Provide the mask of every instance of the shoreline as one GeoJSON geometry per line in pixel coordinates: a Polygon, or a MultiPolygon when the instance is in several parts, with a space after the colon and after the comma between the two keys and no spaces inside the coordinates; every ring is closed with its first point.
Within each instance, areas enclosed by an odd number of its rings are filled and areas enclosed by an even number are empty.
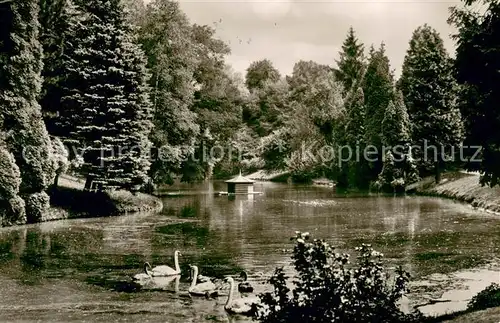
{"type": "Polygon", "coordinates": [[[418,186],[415,191],[416,195],[436,197],[450,199],[468,204],[475,209],[491,213],[500,215],[500,186],[492,188],[488,186],[481,186],[479,183],[479,173],[456,172],[444,173],[441,183],[437,184],[433,181],[431,182],[427,179],[421,180],[422,185],[418,186]]]}
{"type": "Polygon", "coordinates": [[[83,190],[84,182],[78,178],[67,175],[61,175],[58,187],[49,189],[48,193],[50,197],[50,209],[42,216],[41,220],[36,222],[12,225],[14,227],[30,224],[69,219],[105,217],[111,217],[143,212],[160,212],[163,208],[163,203],[161,199],[152,195],[141,193],[134,194],[128,191],[121,190],[105,192],[89,192],[83,190]]]}
{"type": "MultiPolygon", "coordinates": [[[[474,209],[493,214],[500,215],[500,187],[498,186],[492,188],[488,186],[481,186],[479,182],[480,175],[477,173],[458,171],[443,174],[442,181],[438,184],[426,177],[416,184],[415,195],[435,197],[448,199],[467,204],[474,209]]],[[[491,308],[480,310],[472,310],[468,309],[452,312],[442,315],[426,317],[425,322],[461,322],[492,321],[496,319],[500,319],[500,307],[491,307],[491,308]]]]}

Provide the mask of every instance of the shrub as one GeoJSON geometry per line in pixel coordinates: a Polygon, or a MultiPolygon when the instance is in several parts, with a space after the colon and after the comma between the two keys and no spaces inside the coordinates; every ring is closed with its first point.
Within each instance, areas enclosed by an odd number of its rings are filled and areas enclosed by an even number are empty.
{"type": "Polygon", "coordinates": [[[349,265],[349,255],[337,253],[333,247],[323,240],[316,240],[310,241],[308,233],[297,232],[295,239],[296,245],[293,250],[292,263],[297,273],[293,283],[293,290],[289,289],[288,279],[285,275],[283,268],[278,268],[270,280],[275,292],[260,294],[261,304],[255,308],[254,318],[264,323],[325,322],[418,322],[421,318],[420,314],[406,314],[401,311],[397,303],[406,291],[410,275],[400,267],[396,271],[395,282],[391,287],[388,280],[389,276],[382,265],[382,254],[375,251],[368,245],[363,245],[357,250],[360,254],[354,267],[349,265]]]}
{"type": "Polygon", "coordinates": [[[26,218],[25,203],[23,199],[18,196],[5,200],[0,200],[0,226],[8,226],[16,224],[26,224],[26,218]]]}
{"type": "Polygon", "coordinates": [[[468,310],[481,310],[493,307],[497,307],[500,306],[500,285],[496,283],[493,283],[484,290],[480,292],[472,298],[468,305],[468,310]]]}
{"type": "Polygon", "coordinates": [[[21,176],[19,168],[16,164],[15,160],[12,154],[2,145],[0,148],[0,199],[9,199],[17,196],[19,192],[19,188],[21,183],[21,176]]]}
{"type": "Polygon", "coordinates": [[[29,224],[30,223],[42,222],[44,215],[46,215],[50,207],[50,198],[48,194],[44,192],[39,193],[35,193],[27,196],[26,201],[26,212],[29,224]]]}
{"type": "MultiPolygon", "coordinates": [[[[21,175],[18,167],[12,154],[8,151],[4,145],[0,141],[0,226],[6,226],[14,224],[21,224],[26,222],[24,203],[24,201],[18,196],[21,183],[21,175]]],[[[4,135],[1,132],[0,135],[4,135]]]]}

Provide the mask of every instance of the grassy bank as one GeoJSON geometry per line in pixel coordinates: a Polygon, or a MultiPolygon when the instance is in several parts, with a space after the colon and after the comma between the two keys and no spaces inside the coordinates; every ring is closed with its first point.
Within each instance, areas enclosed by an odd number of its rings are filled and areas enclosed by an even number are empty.
{"type": "Polygon", "coordinates": [[[500,322],[500,307],[495,307],[487,309],[478,311],[462,311],[448,314],[437,317],[426,318],[423,322],[426,323],[462,323],[481,322],[496,323],[500,322]]]}
{"type": "Polygon", "coordinates": [[[264,181],[280,182],[284,182],[286,183],[291,174],[287,171],[270,171],[260,170],[248,175],[245,176],[248,178],[253,180],[264,181]]]}
{"type": "Polygon", "coordinates": [[[496,307],[488,309],[474,312],[466,313],[461,313],[448,320],[445,319],[441,322],[467,323],[474,322],[487,322],[496,323],[500,322],[500,307],[496,307]]]}
{"type": "Polygon", "coordinates": [[[84,186],[83,180],[73,177],[64,174],[59,180],[59,184],[57,188],[53,188],[49,193],[51,200],[51,210],[43,217],[43,221],[47,221],[70,218],[97,217],[115,216],[129,213],[142,212],[159,212],[163,207],[161,200],[153,196],[141,193],[134,194],[127,191],[93,192],[88,192],[83,190],[84,186]]]}
{"type": "Polygon", "coordinates": [[[475,207],[494,212],[500,212],[500,187],[491,188],[486,186],[482,187],[479,183],[479,174],[473,173],[454,172],[450,173],[444,174],[441,183],[437,185],[433,182],[431,183],[425,182],[425,185],[422,185],[417,188],[417,193],[422,195],[433,196],[448,198],[467,203],[475,207]]]}
{"type": "MultiPolygon", "coordinates": [[[[433,196],[451,199],[467,203],[476,208],[482,209],[491,212],[500,213],[500,187],[491,188],[487,186],[481,186],[479,183],[479,174],[475,173],[457,172],[451,172],[443,175],[442,180],[439,185],[428,178],[421,181],[416,190],[418,195],[433,196]]],[[[427,322],[493,322],[495,323],[500,322],[500,306],[482,310],[468,310],[452,313],[434,318],[428,318],[427,322]]]]}

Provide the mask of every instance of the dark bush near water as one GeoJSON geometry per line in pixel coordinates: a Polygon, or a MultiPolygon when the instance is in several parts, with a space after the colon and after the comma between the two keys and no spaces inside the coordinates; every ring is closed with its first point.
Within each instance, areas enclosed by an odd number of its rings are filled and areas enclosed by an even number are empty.
{"type": "Polygon", "coordinates": [[[50,190],[50,199],[52,206],[62,208],[68,210],[70,214],[70,217],[89,217],[112,216],[119,215],[119,211],[117,207],[106,192],[96,192],[84,191],[76,189],[63,187],[58,187],[50,190]]]}

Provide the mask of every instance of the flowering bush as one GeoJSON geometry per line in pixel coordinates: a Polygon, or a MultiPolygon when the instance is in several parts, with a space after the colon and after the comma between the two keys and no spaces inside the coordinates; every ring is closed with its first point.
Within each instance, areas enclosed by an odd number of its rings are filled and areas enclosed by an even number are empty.
{"type": "Polygon", "coordinates": [[[397,303],[406,291],[410,275],[401,268],[397,268],[394,284],[389,286],[389,276],[385,271],[381,261],[383,255],[375,251],[368,244],[356,249],[359,253],[355,266],[350,266],[349,255],[337,253],[333,247],[323,240],[316,240],[310,241],[308,233],[297,232],[294,238],[296,242],[292,255],[293,265],[297,273],[293,283],[293,290],[289,289],[288,279],[285,275],[283,268],[277,268],[270,281],[274,288],[273,292],[260,294],[261,302],[255,310],[254,318],[264,323],[323,322],[418,322],[421,318],[420,313],[406,314],[401,311],[397,303]]]}

